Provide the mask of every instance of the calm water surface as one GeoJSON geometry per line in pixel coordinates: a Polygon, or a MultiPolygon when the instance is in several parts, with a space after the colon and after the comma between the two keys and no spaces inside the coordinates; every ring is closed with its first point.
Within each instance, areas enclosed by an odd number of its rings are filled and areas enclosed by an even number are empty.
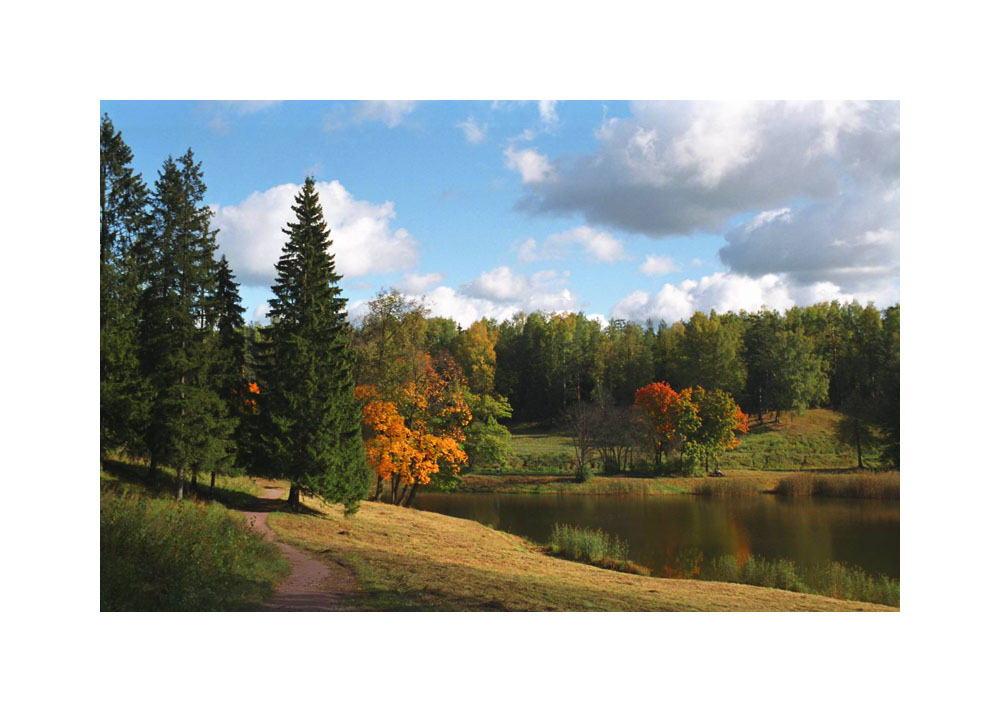
{"type": "Polygon", "coordinates": [[[804,565],[838,561],[859,566],[867,571],[899,577],[899,502],[763,496],[728,500],[691,496],[620,496],[489,494],[444,494],[420,492],[413,503],[415,508],[473,520],[543,543],[548,542],[554,522],[602,529],[629,542],[629,558],[652,569],[655,576],[689,574],[702,554],[706,560],[728,552],[742,558],[749,553],[770,558],[787,558],[804,565]]]}

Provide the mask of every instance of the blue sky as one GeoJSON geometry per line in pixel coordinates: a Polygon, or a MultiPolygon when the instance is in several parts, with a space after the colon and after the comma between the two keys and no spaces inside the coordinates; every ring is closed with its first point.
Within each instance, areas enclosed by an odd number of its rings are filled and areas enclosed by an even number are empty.
{"type": "Polygon", "coordinates": [[[701,309],[779,308],[833,298],[870,300],[883,307],[899,299],[899,107],[897,102],[698,103],[684,102],[134,102],[101,102],[135,155],[134,165],[151,186],[164,159],[191,148],[202,165],[221,246],[236,271],[249,319],[264,320],[270,282],[294,194],[306,175],[315,176],[333,239],[333,248],[353,316],[382,287],[423,298],[431,312],[468,323],[484,315],[502,319],[520,310],[583,311],[591,315],[673,322],[701,309]]]}

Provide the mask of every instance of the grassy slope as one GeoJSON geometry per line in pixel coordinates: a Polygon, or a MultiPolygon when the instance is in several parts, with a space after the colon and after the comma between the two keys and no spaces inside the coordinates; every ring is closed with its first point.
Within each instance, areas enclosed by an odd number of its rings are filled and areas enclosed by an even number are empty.
{"type": "Polygon", "coordinates": [[[348,520],[339,507],[328,507],[315,500],[307,500],[314,514],[274,513],[268,523],[283,538],[347,566],[354,571],[363,590],[349,603],[356,610],[674,611],[694,610],[787,611],[823,610],[828,611],[893,610],[882,606],[736,584],[651,578],[606,570],[549,556],[521,538],[466,520],[364,501],[358,514],[348,520]]]}
{"type": "Polygon", "coordinates": [[[259,490],[249,478],[220,476],[217,480],[214,500],[208,498],[206,483],[197,495],[189,493],[185,502],[175,503],[174,478],[164,473],[149,474],[146,465],[110,460],[101,463],[101,610],[188,610],[207,611],[258,610],[270,596],[275,586],[289,571],[289,566],[273,543],[263,540],[261,534],[249,530],[242,514],[225,509],[253,503],[259,490]]]}

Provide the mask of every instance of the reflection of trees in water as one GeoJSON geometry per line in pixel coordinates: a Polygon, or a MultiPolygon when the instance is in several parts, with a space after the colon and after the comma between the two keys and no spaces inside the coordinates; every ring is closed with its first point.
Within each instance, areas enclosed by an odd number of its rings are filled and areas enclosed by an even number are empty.
{"type": "Polygon", "coordinates": [[[680,578],[684,579],[697,577],[701,571],[701,566],[704,560],[704,553],[700,548],[689,545],[681,546],[675,550],[673,545],[669,545],[666,552],[666,562],[662,567],[663,575],[670,578],[680,578]]]}

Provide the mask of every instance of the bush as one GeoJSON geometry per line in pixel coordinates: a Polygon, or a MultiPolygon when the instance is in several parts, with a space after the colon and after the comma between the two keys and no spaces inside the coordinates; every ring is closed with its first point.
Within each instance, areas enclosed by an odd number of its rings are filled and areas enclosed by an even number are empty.
{"type": "Polygon", "coordinates": [[[145,499],[133,494],[120,495],[106,490],[101,497],[101,611],[129,611],[251,610],[260,606],[270,595],[274,586],[287,569],[287,564],[275,546],[250,530],[242,518],[218,504],[204,505],[191,502],[176,503],[165,499],[145,499]]]}

